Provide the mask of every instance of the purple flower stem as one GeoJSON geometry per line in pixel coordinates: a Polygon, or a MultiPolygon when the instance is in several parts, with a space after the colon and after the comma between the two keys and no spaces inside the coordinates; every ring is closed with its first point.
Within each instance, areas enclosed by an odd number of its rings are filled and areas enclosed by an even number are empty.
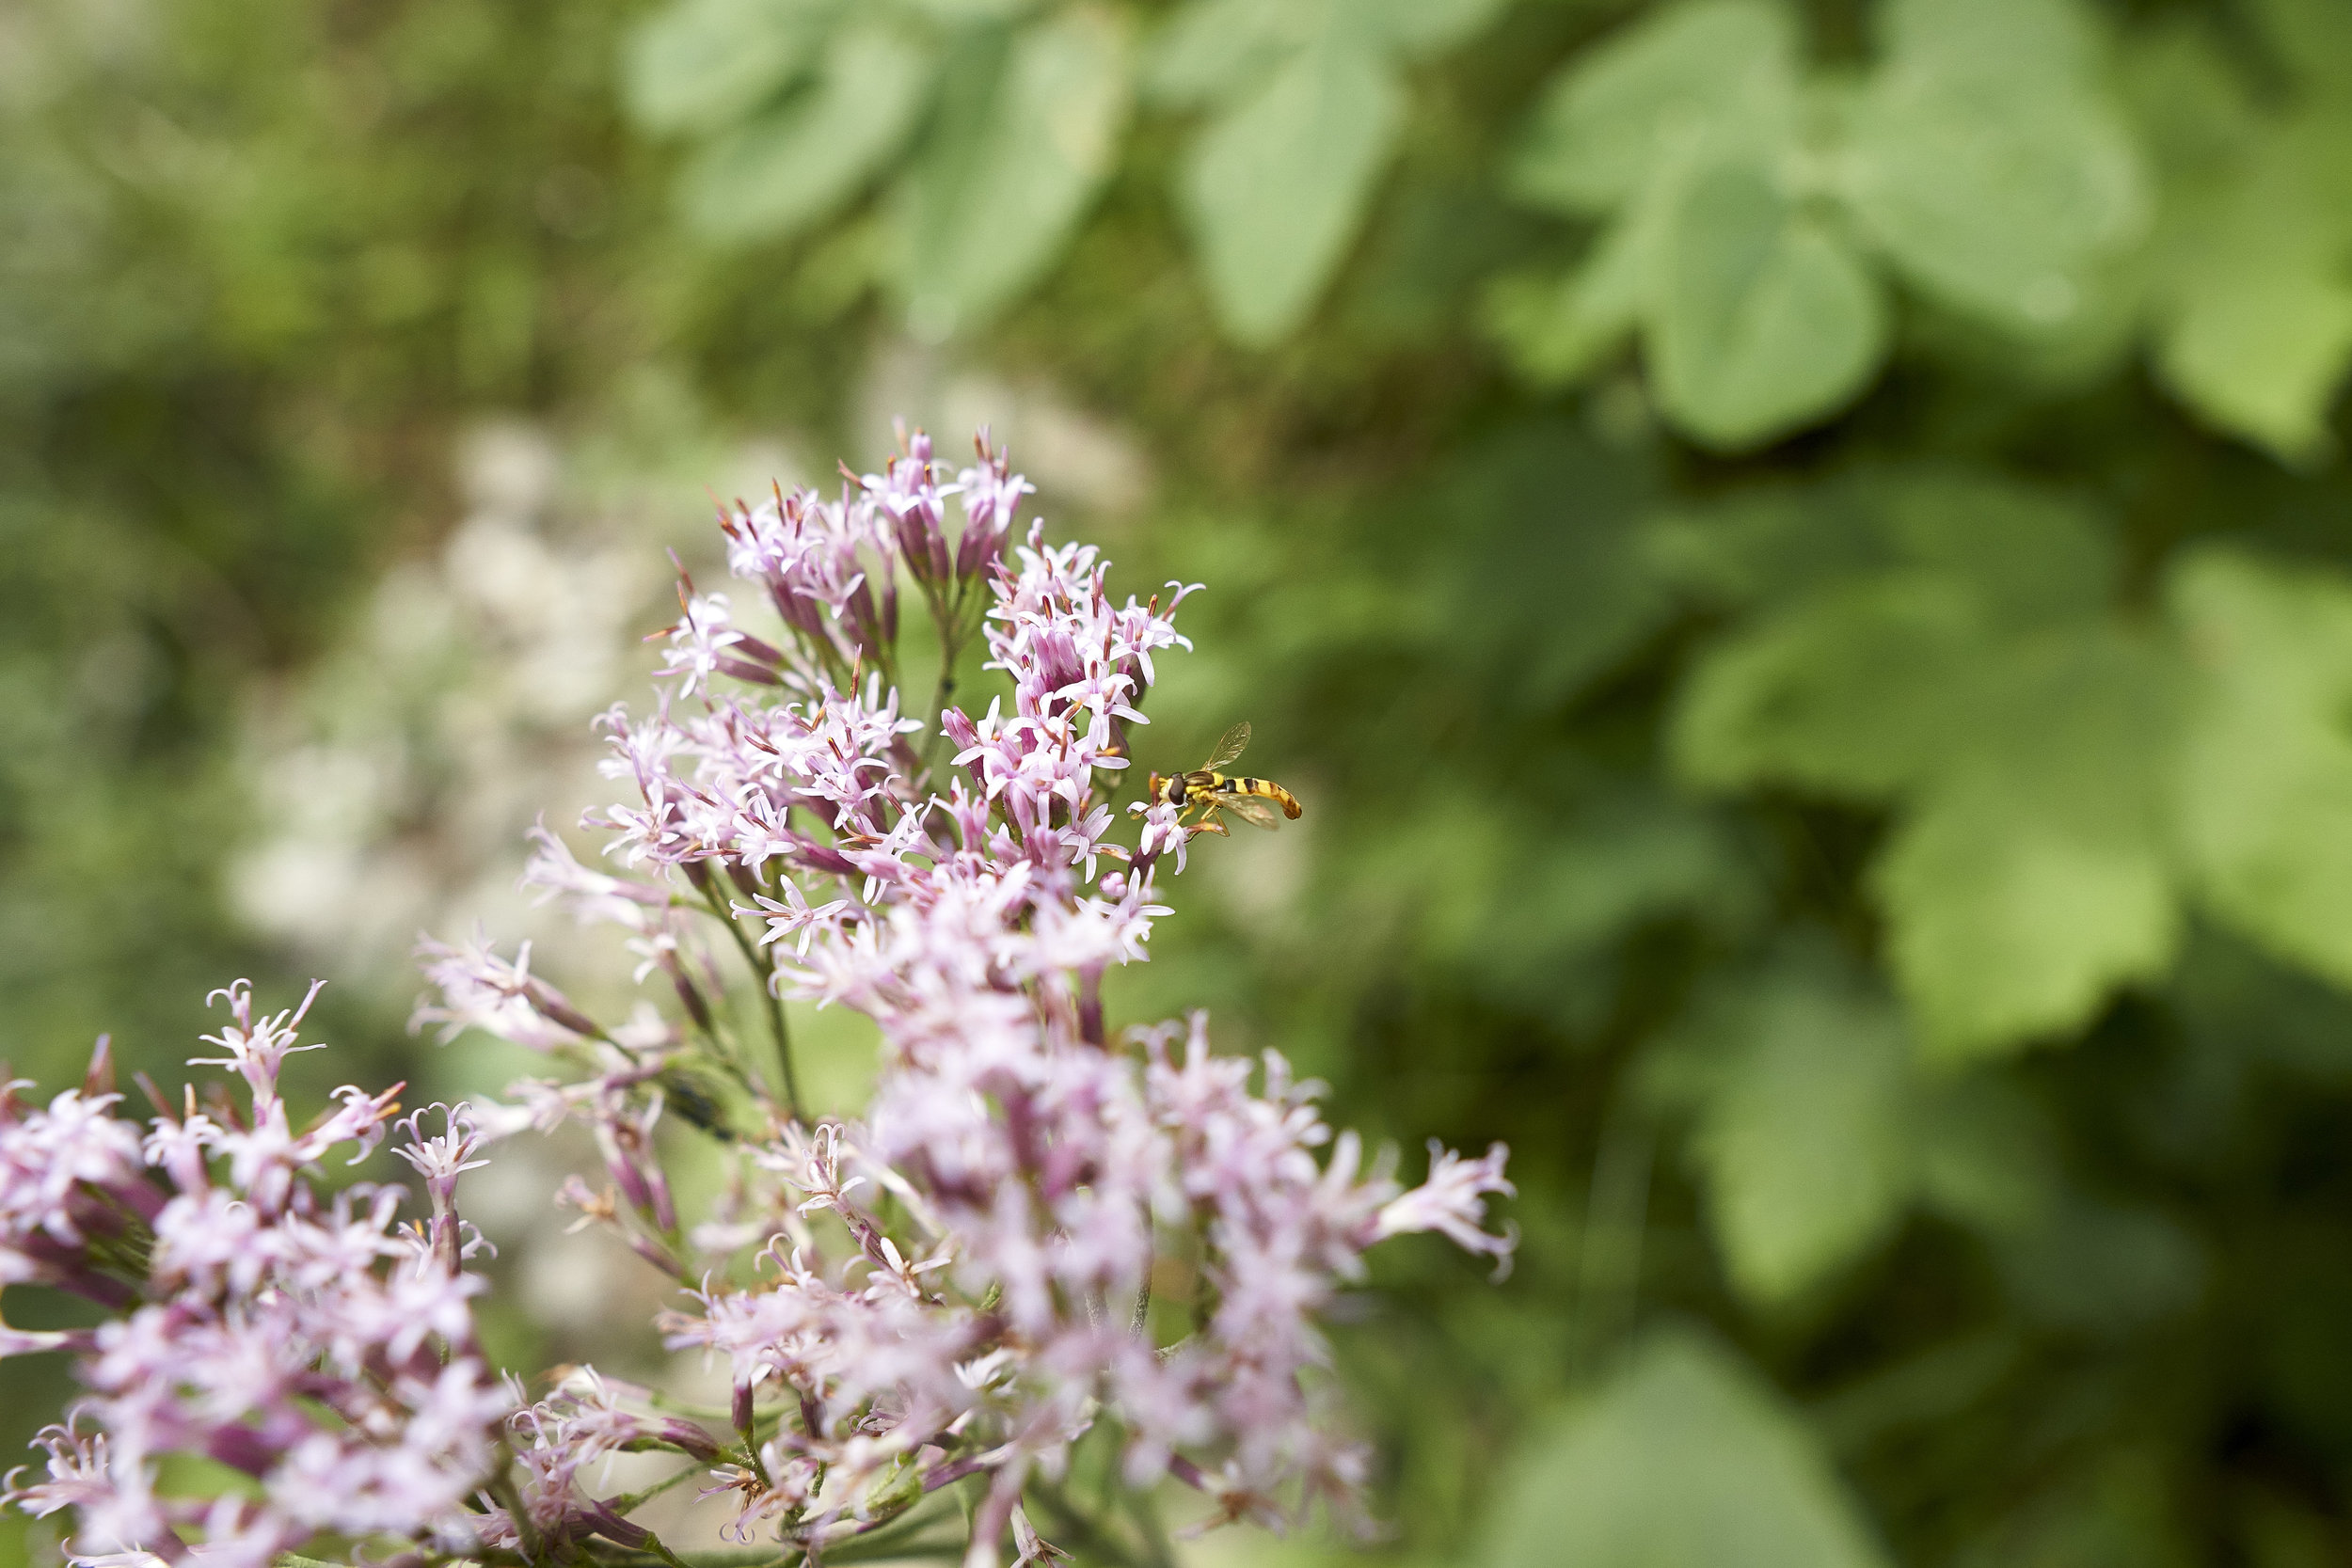
{"type": "Polygon", "coordinates": [[[984,1463],[977,1458],[968,1458],[941,1466],[927,1477],[924,1482],[924,1491],[928,1493],[954,1483],[980,1471],[986,1467],[984,1463]]]}

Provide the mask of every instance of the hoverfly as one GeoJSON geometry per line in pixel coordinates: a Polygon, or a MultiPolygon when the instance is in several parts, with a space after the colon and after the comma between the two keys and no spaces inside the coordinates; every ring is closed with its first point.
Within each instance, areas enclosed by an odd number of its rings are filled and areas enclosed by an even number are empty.
{"type": "Polygon", "coordinates": [[[1298,801],[1287,789],[1269,780],[1247,776],[1237,777],[1218,771],[1239,758],[1250,739],[1251,726],[1246,721],[1231,727],[1206,762],[1198,769],[1167,777],[1154,772],[1149,776],[1146,800],[1128,808],[1138,816],[1154,803],[1164,802],[1183,810],[1200,813],[1189,826],[1194,832],[1229,832],[1217,815],[1224,811],[1253,826],[1273,830],[1285,818],[1295,819],[1302,812],[1298,801]]]}

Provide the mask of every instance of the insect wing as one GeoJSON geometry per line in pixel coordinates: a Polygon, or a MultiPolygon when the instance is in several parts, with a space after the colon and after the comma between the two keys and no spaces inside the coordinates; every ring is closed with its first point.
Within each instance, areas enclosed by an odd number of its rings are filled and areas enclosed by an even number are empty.
{"type": "Polygon", "coordinates": [[[1215,752],[1202,766],[1202,771],[1211,771],[1226,768],[1238,759],[1248,744],[1251,735],[1251,726],[1246,720],[1232,726],[1221,738],[1215,752]]]}
{"type": "Polygon", "coordinates": [[[1281,812],[1268,800],[1254,797],[1238,795],[1220,796],[1217,802],[1219,807],[1250,825],[1270,830],[1279,827],[1285,819],[1281,812]]]}

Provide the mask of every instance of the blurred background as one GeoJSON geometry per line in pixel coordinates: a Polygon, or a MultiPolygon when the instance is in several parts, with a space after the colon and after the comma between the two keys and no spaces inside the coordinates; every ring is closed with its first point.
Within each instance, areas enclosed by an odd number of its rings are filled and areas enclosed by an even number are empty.
{"type": "MultiPolygon", "coordinates": [[[[644,692],[675,548],[710,562],[709,501],[878,461],[898,413],[956,447],[983,420],[1010,442],[1055,531],[1103,541],[1121,592],[1201,580],[1140,747],[1147,766],[1185,767],[1235,718],[1308,811],[1287,833],[1200,847],[1147,969],[1120,977],[1125,1022],[1205,1004],[1227,1051],[1277,1047],[1332,1085],[1335,1118],[1402,1145],[1511,1143],[1521,1255],[1500,1287],[1438,1244],[1388,1258],[1335,1351],[1381,1459],[1382,1559],[1490,1568],[2313,1566],[2352,1560],[2352,496],[2337,391],[2352,355],[2352,2],[2253,0],[6,0],[0,27],[0,1054],[49,1091],[76,1080],[94,1036],[173,1083],[216,983],[244,973],[284,1005],[326,975],[311,1083],[411,1081],[410,1101],[501,1086],[519,1065],[493,1044],[408,1037],[415,933],[537,935],[542,967],[592,994],[615,962],[514,892],[523,830],[597,799],[589,717],[644,692]]],[[[563,1151],[507,1148],[468,1203],[504,1242],[501,1354],[657,1368],[628,1263],[547,1219],[563,1151]]],[[[0,1448],[12,1452],[66,1393],[55,1367],[0,1367],[0,1448]]],[[[1338,1545],[1231,1534],[1185,1548],[1201,1563],[1322,1560],[1338,1545]]],[[[871,1055],[848,1031],[819,1043],[821,1095],[853,1102],[871,1055]]],[[[48,1549],[10,1519],[0,1563],[48,1549]]]]}

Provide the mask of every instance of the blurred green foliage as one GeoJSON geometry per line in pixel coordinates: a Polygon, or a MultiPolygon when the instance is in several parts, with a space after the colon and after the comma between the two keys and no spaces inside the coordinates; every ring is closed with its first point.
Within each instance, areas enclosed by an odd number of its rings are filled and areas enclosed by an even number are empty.
{"type": "Polygon", "coordinates": [[[1334,1083],[1341,1117],[1402,1141],[1512,1142],[1523,1256],[1499,1290],[1436,1248],[1407,1253],[1338,1348],[1386,1450],[1400,1560],[1596,1564],[2330,1562],[2352,1538],[2352,499],[2336,395],[2352,354],[2352,11],[2339,0],[673,0],[645,4],[124,2],[12,15],[0,291],[0,674],[8,1047],[55,1073],[106,1022],[163,1037],[245,951],[210,895],[243,799],[229,747],[239,687],[301,662],[372,567],[432,537],[451,430],[485,410],[626,431],[657,374],[719,423],[868,450],[847,394],[868,347],[911,336],[952,358],[1048,382],[1137,434],[1162,482],[1142,515],[1107,525],[1123,582],[1206,581],[1141,743],[1147,765],[1189,761],[1234,717],[1309,812],[1283,839],[1200,846],[1160,958],[1114,994],[1131,1021],[1205,1002],[1228,1050],[1277,1045],[1334,1083]]]}

